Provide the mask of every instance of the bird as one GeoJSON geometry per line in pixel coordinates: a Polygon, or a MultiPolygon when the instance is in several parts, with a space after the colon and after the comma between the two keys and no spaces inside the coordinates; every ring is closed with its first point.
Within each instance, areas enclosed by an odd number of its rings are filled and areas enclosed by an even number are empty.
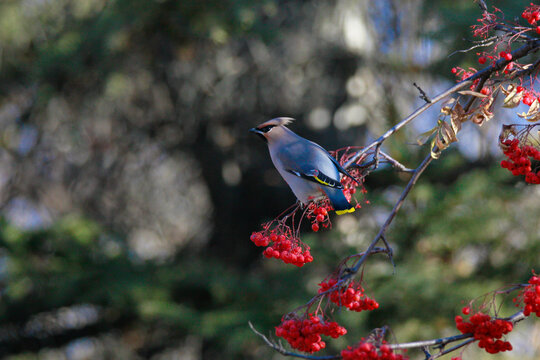
{"type": "Polygon", "coordinates": [[[257,135],[267,143],[272,162],[299,201],[304,205],[325,195],[328,197],[337,215],[355,212],[355,207],[347,199],[343,193],[343,186],[340,181],[340,173],[350,177],[355,180],[340,163],[321,146],[296,134],[286,126],[295,120],[287,117],[277,117],[248,130],[257,135]]]}

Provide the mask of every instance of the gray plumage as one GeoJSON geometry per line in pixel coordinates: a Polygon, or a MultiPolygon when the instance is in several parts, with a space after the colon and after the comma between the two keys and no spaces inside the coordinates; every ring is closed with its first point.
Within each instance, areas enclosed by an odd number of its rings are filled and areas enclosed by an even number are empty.
{"type": "Polygon", "coordinates": [[[340,181],[340,173],[350,176],[346,170],[323,148],[317,144],[299,136],[285,126],[294,119],[288,118],[277,118],[268,121],[250,130],[260,136],[267,142],[271,158],[277,170],[287,183],[297,198],[305,204],[326,194],[338,214],[354,211],[354,207],[348,202],[343,193],[340,181]]]}

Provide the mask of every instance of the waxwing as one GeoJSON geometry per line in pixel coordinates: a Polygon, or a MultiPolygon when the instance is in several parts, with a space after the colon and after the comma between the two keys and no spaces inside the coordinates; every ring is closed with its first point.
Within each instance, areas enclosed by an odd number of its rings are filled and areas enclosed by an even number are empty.
{"type": "Polygon", "coordinates": [[[325,149],[313,142],[301,137],[285,126],[295,119],[283,117],[279,117],[265,122],[249,130],[262,138],[267,144],[273,164],[294,193],[298,200],[305,204],[326,194],[338,215],[355,211],[355,207],[349,203],[342,191],[343,187],[340,181],[340,172],[354,179],[325,149]]]}

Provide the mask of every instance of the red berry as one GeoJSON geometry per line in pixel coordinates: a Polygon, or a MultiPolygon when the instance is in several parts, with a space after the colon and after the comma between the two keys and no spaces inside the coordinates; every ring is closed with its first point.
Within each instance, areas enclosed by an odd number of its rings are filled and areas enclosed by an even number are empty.
{"type": "Polygon", "coordinates": [[[512,54],[510,53],[506,53],[504,56],[504,57],[507,61],[511,61],[512,59],[512,54]]]}
{"type": "Polygon", "coordinates": [[[478,58],[478,62],[481,64],[485,64],[487,60],[485,56],[482,56],[478,58]]]}
{"type": "Polygon", "coordinates": [[[273,249],[271,247],[264,249],[263,255],[268,258],[271,258],[273,254],[273,249]]]}
{"type": "Polygon", "coordinates": [[[323,222],[325,218],[325,216],[321,214],[319,214],[318,216],[317,214],[316,221],[319,222],[323,222]]]}
{"type": "Polygon", "coordinates": [[[470,311],[470,307],[467,306],[462,308],[462,313],[465,315],[469,315],[470,311]]]}
{"type": "Polygon", "coordinates": [[[451,71],[454,75],[455,74],[458,72],[458,69],[454,67],[454,68],[451,69],[451,71]]]}
{"type": "Polygon", "coordinates": [[[316,232],[319,230],[319,225],[317,223],[313,223],[312,225],[312,229],[315,233],[316,232]]]}

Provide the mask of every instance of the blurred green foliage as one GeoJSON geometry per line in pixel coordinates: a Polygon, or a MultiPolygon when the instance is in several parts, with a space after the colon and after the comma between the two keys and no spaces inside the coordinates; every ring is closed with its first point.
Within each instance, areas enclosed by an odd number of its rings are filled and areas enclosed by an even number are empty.
{"type": "MultiPolygon", "coordinates": [[[[295,200],[273,171],[264,147],[244,133],[261,118],[286,114],[304,119],[294,124],[296,131],[329,147],[360,144],[401,119],[403,101],[412,111],[416,92],[402,99],[400,79],[430,76],[447,84],[452,64],[474,64],[474,53],[447,58],[446,54],[468,46],[469,28],[479,14],[473,1],[425,1],[416,3],[417,28],[407,28],[409,2],[384,1],[376,8],[367,1],[359,11],[350,1],[336,2],[337,11],[329,4],[295,1],[60,0],[42,1],[9,0],[0,3],[1,72],[0,79],[2,143],[2,174],[16,172],[18,176],[1,184],[2,217],[0,228],[0,356],[11,359],[78,358],[125,358],[234,359],[271,358],[273,352],[248,328],[248,321],[265,334],[273,332],[282,315],[305,303],[344,256],[364,250],[408,179],[386,168],[366,179],[370,204],[352,216],[334,219],[334,230],[304,236],[316,261],[300,269],[263,259],[248,239],[250,232],[295,200]],[[198,209],[211,215],[209,224],[186,216],[172,222],[196,224],[195,235],[157,233],[168,239],[180,239],[163,258],[147,258],[134,244],[133,230],[159,213],[153,209],[141,214],[129,200],[158,186],[162,178],[171,178],[173,192],[193,191],[193,196],[178,206],[192,214],[198,209]],[[370,29],[387,36],[388,48],[355,52],[333,37],[346,15],[332,17],[339,11],[371,15],[370,29]],[[375,77],[362,85],[370,91],[357,101],[369,104],[365,122],[339,129],[335,121],[322,128],[308,125],[308,113],[317,105],[333,114],[353,100],[354,77],[367,78],[366,72],[375,77]],[[34,228],[20,226],[8,212],[13,200],[21,196],[49,205],[66,200],[51,215],[52,220],[34,228]],[[192,178],[178,180],[165,170],[149,180],[149,188],[139,188],[137,181],[164,159],[180,159],[188,164],[179,168],[192,178]],[[420,38],[443,47],[442,56],[420,61],[402,55],[414,48],[420,38]],[[39,134],[29,152],[20,151],[25,126],[31,126],[39,134]],[[132,173],[122,171],[124,165],[144,163],[132,173]],[[389,23],[391,8],[396,23],[405,22],[400,28],[389,23]],[[8,104],[22,108],[10,115],[8,104]],[[25,101],[13,96],[23,89],[25,101]],[[206,188],[211,206],[203,202],[206,188]],[[289,48],[286,40],[298,36],[289,48]]],[[[330,355],[356,342],[374,328],[389,324],[397,341],[422,340],[456,333],[452,320],[464,302],[510,283],[524,281],[539,261],[540,241],[538,189],[521,183],[499,167],[493,153],[485,152],[472,159],[451,148],[427,170],[407,200],[387,236],[395,251],[396,270],[381,254],[369,260],[363,274],[367,290],[382,306],[369,314],[352,314],[342,311],[333,315],[350,331],[345,337],[328,343],[330,355]]],[[[425,154],[426,149],[410,145],[415,131],[397,133],[386,145],[389,152],[412,168],[425,154]]],[[[496,5],[511,14],[519,14],[521,3],[501,0],[496,5]]],[[[540,351],[532,342],[515,356],[533,359],[540,351]]],[[[500,312],[508,315],[512,310],[507,303],[500,312]]],[[[157,201],[169,212],[167,201],[157,201]]]]}

